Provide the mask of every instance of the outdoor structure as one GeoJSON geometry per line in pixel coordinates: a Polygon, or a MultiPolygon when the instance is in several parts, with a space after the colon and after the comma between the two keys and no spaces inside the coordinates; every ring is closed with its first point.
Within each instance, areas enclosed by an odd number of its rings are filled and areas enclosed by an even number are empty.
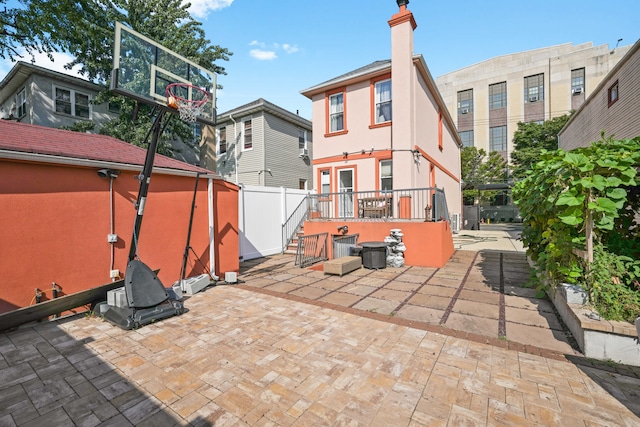
{"type": "MultiPolygon", "coordinates": [[[[5,120],[0,120],[0,212],[0,222],[3,226],[3,243],[0,247],[0,312],[31,305],[35,300],[35,288],[45,292],[44,299],[49,299],[53,282],[66,295],[105,284],[124,276],[133,239],[134,222],[142,167],[145,163],[145,149],[105,136],[54,129],[5,120]]],[[[238,188],[206,170],[157,154],[149,184],[145,220],[136,237],[137,257],[154,270],[159,269],[158,277],[166,287],[180,279],[184,253],[189,252],[185,278],[201,274],[209,270],[222,277],[227,272],[238,272],[238,188]],[[193,223],[189,226],[193,203],[193,223]]]]}
{"type": "Polygon", "coordinates": [[[626,54],[597,86],[582,105],[569,120],[559,134],[559,148],[570,150],[575,148],[589,146],[592,142],[600,140],[602,131],[608,137],[619,139],[634,138],[640,135],[640,91],[640,39],[628,50],[626,54]]]}
{"type": "Polygon", "coordinates": [[[513,136],[519,122],[540,122],[564,115],[580,107],[629,49],[630,45],[617,47],[612,50],[606,45],[594,46],[590,42],[576,45],[570,43],[510,54],[490,59],[438,77],[436,82],[450,112],[454,116],[459,134],[464,146],[474,146],[489,152],[498,151],[509,162],[513,148],[513,136]]]}
{"type": "MultiPolygon", "coordinates": [[[[0,83],[0,119],[7,119],[29,124],[57,128],[71,126],[78,122],[93,122],[94,128],[90,133],[97,133],[104,123],[117,117],[119,113],[119,105],[107,102],[95,103],[95,99],[99,92],[104,91],[105,87],[80,78],[20,61],[15,65],[0,83]]],[[[170,140],[174,158],[195,165],[200,163],[199,151],[189,146],[179,139],[170,140]]],[[[201,144],[205,142],[208,125],[194,125],[197,139],[201,137],[201,144]]],[[[215,168],[206,167],[214,172],[215,168]]]]}
{"type": "Polygon", "coordinates": [[[403,1],[398,1],[400,11],[388,21],[391,31],[391,60],[378,61],[302,91],[303,95],[311,99],[315,139],[313,163],[318,212],[310,215],[318,219],[305,223],[305,234],[326,231],[335,235],[336,222],[321,224],[317,221],[329,218],[357,221],[349,226],[350,232],[360,233],[360,240],[382,240],[392,227],[405,230],[407,245],[406,262],[410,265],[441,266],[453,252],[449,222],[450,216],[461,212],[460,168],[460,142],[453,122],[422,55],[414,54],[414,31],[417,26],[414,16],[403,1]],[[388,221],[417,220],[421,222],[406,225],[388,221]],[[436,203],[436,193],[445,197],[447,203],[436,203]],[[425,249],[427,241],[434,246],[425,249]]]}
{"type": "Polygon", "coordinates": [[[218,115],[216,129],[216,172],[229,181],[241,184],[257,186],[280,187],[308,190],[313,189],[311,159],[313,158],[312,127],[310,121],[261,98],[257,100],[218,115]]]}

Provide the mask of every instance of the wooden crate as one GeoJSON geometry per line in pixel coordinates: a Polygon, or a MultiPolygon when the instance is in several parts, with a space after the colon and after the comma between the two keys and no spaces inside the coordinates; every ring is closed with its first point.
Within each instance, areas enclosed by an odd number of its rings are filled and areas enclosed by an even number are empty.
{"type": "Polygon", "coordinates": [[[345,256],[324,262],[324,274],[333,274],[341,276],[355,270],[359,269],[362,265],[362,261],[361,257],[357,256],[345,256]]]}

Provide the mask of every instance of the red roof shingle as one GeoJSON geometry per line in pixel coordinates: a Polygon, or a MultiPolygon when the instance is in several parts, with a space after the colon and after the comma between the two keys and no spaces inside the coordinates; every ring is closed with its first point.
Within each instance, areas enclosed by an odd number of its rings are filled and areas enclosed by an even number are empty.
{"type": "MultiPolygon", "coordinates": [[[[70,131],[27,124],[12,121],[0,120],[0,150],[56,156],[67,158],[83,159],[144,166],[147,150],[109,136],[70,131]]],[[[156,153],[153,166],[163,168],[214,174],[211,171],[174,159],[156,153]]]]}

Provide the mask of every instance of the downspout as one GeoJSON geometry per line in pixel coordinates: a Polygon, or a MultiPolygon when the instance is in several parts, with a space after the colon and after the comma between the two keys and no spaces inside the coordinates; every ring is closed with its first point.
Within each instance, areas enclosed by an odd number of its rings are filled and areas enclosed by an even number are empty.
{"type": "Polygon", "coordinates": [[[215,253],[215,230],[214,209],[213,196],[214,192],[214,188],[213,179],[209,177],[208,184],[208,208],[209,238],[209,245],[210,249],[209,254],[209,259],[210,271],[216,276],[215,253]]]}
{"type": "Polygon", "coordinates": [[[235,184],[238,185],[238,146],[237,135],[236,122],[230,113],[229,117],[233,123],[234,125],[234,146],[235,168],[235,184]]]}
{"type": "MultiPolygon", "coordinates": [[[[109,178],[110,188],[109,186],[110,209],[110,235],[114,235],[114,217],[113,194],[113,177],[110,176],[109,178]]],[[[111,258],[110,271],[114,269],[115,247],[115,243],[111,243],[111,258]]],[[[112,278],[112,281],[115,282],[118,278],[112,278]]]]}

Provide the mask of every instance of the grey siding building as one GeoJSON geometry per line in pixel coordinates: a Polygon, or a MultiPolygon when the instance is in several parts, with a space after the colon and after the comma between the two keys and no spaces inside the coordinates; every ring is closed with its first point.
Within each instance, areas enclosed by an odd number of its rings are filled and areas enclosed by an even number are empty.
{"type": "Polygon", "coordinates": [[[310,121],[261,98],[255,101],[218,115],[216,129],[216,172],[227,180],[238,184],[301,189],[312,189],[313,183],[311,159],[312,159],[312,125],[310,121]]]}
{"type": "Polygon", "coordinates": [[[15,120],[23,123],[58,128],[62,126],[70,126],[79,121],[92,121],[98,128],[105,122],[112,118],[115,113],[110,111],[108,103],[94,104],[94,99],[103,87],[80,78],[71,76],[34,65],[23,62],[17,62],[0,84],[0,118],[15,120]]]}
{"type": "Polygon", "coordinates": [[[626,54],[600,83],[567,123],[559,134],[559,147],[566,150],[587,146],[591,143],[600,139],[602,132],[608,137],[619,139],[634,138],[640,135],[640,40],[638,40],[626,54]]]}

